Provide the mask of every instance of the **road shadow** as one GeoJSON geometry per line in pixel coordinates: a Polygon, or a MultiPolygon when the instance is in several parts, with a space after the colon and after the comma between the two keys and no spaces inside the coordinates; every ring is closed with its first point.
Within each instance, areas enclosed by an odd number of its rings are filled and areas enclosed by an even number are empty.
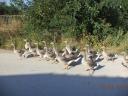
{"type": "Polygon", "coordinates": [[[108,77],[96,77],[90,76],[66,75],[48,74],[31,74],[33,75],[27,74],[29,75],[25,75],[7,76],[0,76],[0,96],[128,96],[128,79],[126,78],[112,77],[114,78],[108,77]]]}

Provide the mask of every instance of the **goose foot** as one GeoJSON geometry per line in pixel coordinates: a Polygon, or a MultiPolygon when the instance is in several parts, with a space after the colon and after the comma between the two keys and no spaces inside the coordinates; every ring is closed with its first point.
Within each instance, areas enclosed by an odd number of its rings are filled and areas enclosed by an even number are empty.
{"type": "Polygon", "coordinates": [[[94,74],[94,70],[93,69],[89,71],[89,74],[92,76],[94,74]]]}
{"type": "Polygon", "coordinates": [[[39,61],[44,60],[43,58],[39,58],[39,61]]]}
{"type": "Polygon", "coordinates": [[[56,60],[51,63],[53,64],[58,64],[58,60],[57,62],[56,60]]]}
{"type": "Polygon", "coordinates": [[[67,63],[64,68],[64,69],[68,70],[69,69],[69,65],[67,63]]]}

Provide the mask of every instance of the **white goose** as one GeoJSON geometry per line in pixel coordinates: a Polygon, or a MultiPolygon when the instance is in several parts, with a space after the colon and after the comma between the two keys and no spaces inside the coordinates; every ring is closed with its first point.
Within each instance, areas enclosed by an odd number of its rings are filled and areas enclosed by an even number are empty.
{"type": "Polygon", "coordinates": [[[30,44],[28,47],[29,47],[28,51],[32,54],[34,55],[32,56],[36,56],[37,55],[36,50],[36,48],[32,48],[30,44]]]}
{"type": "Polygon", "coordinates": [[[13,50],[14,54],[16,54],[18,57],[19,58],[21,59],[22,55],[25,51],[23,50],[17,50],[15,44],[14,43],[10,44],[13,46],[13,50]]]}
{"type": "Polygon", "coordinates": [[[47,60],[47,61],[52,59],[48,51],[48,47],[47,46],[46,41],[42,41],[45,45],[44,50],[45,48],[45,55],[44,53],[43,58],[47,60]]]}
{"type": "Polygon", "coordinates": [[[25,43],[25,48],[26,50],[29,49],[30,43],[30,41],[29,43],[27,39],[24,39],[25,43]]]}
{"type": "Polygon", "coordinates": [[[59,53],[57,51],[53,42],[49,43],[52,45],[53,51],[55,55],[59,55],[59,53]]]}

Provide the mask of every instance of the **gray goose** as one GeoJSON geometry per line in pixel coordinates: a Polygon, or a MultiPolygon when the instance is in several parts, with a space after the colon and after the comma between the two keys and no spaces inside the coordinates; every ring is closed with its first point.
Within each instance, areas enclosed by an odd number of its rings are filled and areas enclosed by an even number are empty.
{"type": "Polygon", "coordinates": [[[34,43],[36,46],[36,51],[37,55],[41,58],[43,58],[43,56],[45,52],[45,50],[40,50],[39,47],[39,43],[34,43]]]}
{"type": "Polygon", "coordinates": [[[47,60],[47,61],[52,60],[51,54],[48,52],[48,48],[46,42],[47,41],[41,41],[44,43],[45,47],[44,46],[45,51],[45,55],[44,53],[43,58],[47,60]]]}
{"type": "Polygon", "coordinates": [[[107,61],[110,60],[115,61],[113,60],[117,57],[116,56],[113,52],[107,51],[106,47],[104,46],[102,47],[101,47],[103,51],[102,50],[102,54],[103,58],[107,61]]]}
{"type": "Polygon", "coordinates": [[[127,68],[128,68],[128,54],[125,52],[123,52],[123,56],[122,65],[127,68]]]}
{"type": "Polygon", "coordinates": [[[59,54],[55,47],[53,42],[50,43],[53,45],[53,50],[56,56],[55,61],[59,62],[59,63],[64,65],[64,69],[68,69],[71,63],[72,64],[73,62],[77,62],[80,58],[81,60],[81,57],[78,58],[73,60],[72,58],[72,60],[68,60],[61,55],[59,55],[59,54]]]}
{"type": "Polygon", "coordinates": [[[25,51],[24,50],[20,50],[16,49],[16,45],[14,43],[10,44],[13,46],[13,50],[14,54],[15,54],[19,57],[17,58],[21,58],[25,51]]]}
{"type": "Polygon", "coordinates": [[[89,58],[87,57],[91,55],[92,57],[92,59],[96,60],[97,59],[98,60],[101,54],[100,54],[93,49],[88,45],[86,45],[84,49],[85,49],[85,60],[87,60],[89,58]]]}
{"type": "Polygon", "coordinates": [[[62,56],[70,54],[74,54],[79,53],[78,49],[77,49],[74,47],[75,50],[72,49],[70,45],[69,45],[67,41],[64,41],[65,45],[64,51],[62,55],[62,56]]]}
{"type": "Polygon", "coordinates": [[[29,49],[30,44],[31,43],[27,41],[29,40],[25,39],[24,38],[25,44],[24,46],[26,50],[29,49]]]}
{"type": "Polygon", "coordinates": [[[66,50],[68,54],[71,54],[72,52],[71,48],[67,41],[64,41],[65,45],[65,52],[66,50]]]}
{"type": "Polygon", "coordinates": [[[75,50],[72,50],[70,46],[67,41],[63,41],[65,42],[65,46],[64,51],[62,54],[63,57],[69,59],[69,60],[74,59],[76,59],[80,52],[78,51],[79,50],[74,47],[75,50]]]}
{"type": "Polygon", "coordinates": [[[32,54],[34,56],[36,56],[37,55],[36,50],[36,48],[32,48],[31,44],[27,47],[29,47],[28,52],[32,54]]]}
{"type": "MultiPolygon", "coordinates": [[[[83,55],[82,63],[88,64],[87,65],[89,68],[86,69],[86,71],[90,71],[94,72],[96,68],[97,69],[99,67],[99,63],[97,61],[100,57],[102,55],[98,54],[93,54],[95,53],[91,52],[88,46],[85,46],[87,47],[83,49],[86,49],[85,53],[83,55]],[[95,55],[97,56],[94,56],[95,55]]],[[[96,53],[97,53],[97,52],[96,51],[96,53]]]]}

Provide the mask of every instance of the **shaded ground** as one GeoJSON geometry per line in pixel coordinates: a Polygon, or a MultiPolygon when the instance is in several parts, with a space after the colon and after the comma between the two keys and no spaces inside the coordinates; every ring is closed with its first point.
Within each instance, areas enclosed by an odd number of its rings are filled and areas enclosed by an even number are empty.
{"type": "Polygon", "coordinates": [[[34,75],[25,75],[7,76],[0,76],[0,96],[128,96],[128,79],[124,78],[120,78],[104,77],[93,77],[83,76],[85,77],[79,76],[72,76],[64,75],[46,74],[36,74],[34,75]]]}

